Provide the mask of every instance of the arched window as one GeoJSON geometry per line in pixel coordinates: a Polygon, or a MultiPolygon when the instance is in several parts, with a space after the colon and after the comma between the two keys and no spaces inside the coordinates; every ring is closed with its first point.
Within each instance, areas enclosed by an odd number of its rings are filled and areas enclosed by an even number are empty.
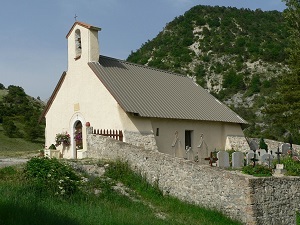
{"type": "Polygon", "coordinates": [[[79,29],[78,28],[75,32],[75,55],[76,53],[75,59],[80,58],[82,51],[81,38],[81,34],[79,29]]]}

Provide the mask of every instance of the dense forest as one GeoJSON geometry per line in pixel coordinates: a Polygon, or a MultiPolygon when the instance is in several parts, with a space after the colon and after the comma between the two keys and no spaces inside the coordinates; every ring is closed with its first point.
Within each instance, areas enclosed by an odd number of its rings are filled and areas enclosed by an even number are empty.
{"type": "Polygon", "coordinates": [[[6,89],[4,85],[0,83],[0,125],[1,123],[5,134],[9,137],[13,138],[24,138],[29,141],[42,141],[44,138],[44,125],[38,123],[38,120],[44,107],[44,103],[27,95],[22,87],[11,85],[6,89]]]}
{"type": "MultiPolygon", "coordinates": [[[[230,107],[250,123],[244,131],[247,137],[261,137],[284,141],[288,141],[291,137],[289,130],[281,126],[273,126],[272,115],[266,113],[266,103],[276,95],[278,87],[283,83],[278,82],[290,71],[287,61],[288,54],[285,50],[288,46],[289,30],[283,13],[276,11],[269,11],[242,9],[227,7],[215,7],[198,5],[192,8],[183,15],[176,18],[168,24],[153,40],[149,40],[141,46],[142,47],[128,56],[128,61],[182,74],[189,76],[230,107]]],[[[299,135],[293,141],[300,143],[299,135]]]]}

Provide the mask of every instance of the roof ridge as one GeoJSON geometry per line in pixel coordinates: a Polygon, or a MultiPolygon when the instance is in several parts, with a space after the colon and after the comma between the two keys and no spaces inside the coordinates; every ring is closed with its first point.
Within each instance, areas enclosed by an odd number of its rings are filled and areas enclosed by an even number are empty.
{"type": "Polygon", "coordinates": [[[122,62],[123,63],[136,66],[144,68],[162,72],[175,75],[188,78],[191,79],[193,79],[187,75],[185,75],[181,74],[166,70],[156,68],[147,66],[145,65],[129,62],[125,60],[114,58],[108,56],[100,55],[100,57],[101,57],[113,60],[122,62]]]}
{"type": "Polygon", "coordinates": [[[101,28],[94,26],[91,25],[83,22],[77,21],[76,20],[67,34],[66,37],[67,39],[71,33],[76,25],[79,25],[88,29],[96,30],[97,31],[101,31],[101,28]]]}

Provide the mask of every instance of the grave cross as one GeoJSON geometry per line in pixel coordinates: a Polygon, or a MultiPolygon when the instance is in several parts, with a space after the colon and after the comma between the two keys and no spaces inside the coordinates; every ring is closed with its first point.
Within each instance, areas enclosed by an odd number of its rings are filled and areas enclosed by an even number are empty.
{"type": "Polygon", "coordinates": [[[210,166],[212,166],[212,164],[216,162],[218,159],[217,157],[213,157],[213,153],[211,152],[209,157],[205,158],[205,160],[209,160],[209,161],[210,166]]]}
{"type": "Polygon", "coordinates": [[[260,161],[256,158],[256,150],[253,150],[254,154],[254,156],[255,157],[251,158],[251,160],[253,163],[253,167],[255,167],[256,163],[256,161],[260,161]]]}
{"type": "Polygon", "coordinates": [[[289,142],[290,146],[291,156],[293,156],[293,152],[292,143],[292,138],[290,136],[290,141],[289,142]]]}
{"type": "Polygon", "coordinates": [[[270,154],[269,154],[268,158],[266,160],[268,163],[268,168],[271,168],[271,163],[273,158],[272,158],[270,154]]]}
{"type": "Polygon", "coordinates": [[[279,147],[278,145],[277,152],[274,153],[277,154],[278,164],[280,164],[280,154],[283,154],[279,151],[279,147]]]}

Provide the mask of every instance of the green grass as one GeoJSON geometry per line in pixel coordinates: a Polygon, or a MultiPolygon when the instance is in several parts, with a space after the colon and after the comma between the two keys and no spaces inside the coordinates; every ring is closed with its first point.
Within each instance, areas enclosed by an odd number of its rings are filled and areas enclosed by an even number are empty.
{"type": "Polygon", "coordinates": [[[110,166],[106,174],[106,178],[95,178],[90,180],[85,188],[85,192],[80,192],[76,193],[70,197],[61,197],[47,194],[34,187],[32,183],[28,183],[25,179],[21,169],[10,167],[0,169],[0,225],[16,225],[63,224],[74,225],[123,224],[138,225],[142,224],[165,225],[198,224],[205,225],[240,224],[239,222],[233,221],[218,212],[201,208],[190,204],[184,203],[174,198],[163,196],[157,188],[150,185],[146,182],[144,178],[131,172],[126,164],[117,163],[110,166]],[[112,186],[123,179],[125,185],[130,183],[132,199],[112,189],[112,186]],[[96,195],[86,191],[96,189],[101,189],[100,195],[96,195]]]}
{"type": "Polygon", "coordinates": [[[42,143],[33,143],[21,138],[10,138],[5,135],[3,129],[2,124],[0,124],[0,157],[14,157],[25,156],[29,154],[38,153],[38,150],[42,148],[42,143]]]}

